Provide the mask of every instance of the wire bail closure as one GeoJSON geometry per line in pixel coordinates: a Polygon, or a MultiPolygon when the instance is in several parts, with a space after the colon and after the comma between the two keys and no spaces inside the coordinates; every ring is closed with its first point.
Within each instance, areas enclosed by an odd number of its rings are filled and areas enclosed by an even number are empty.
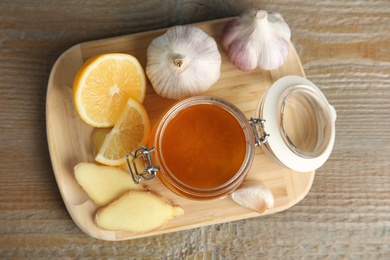
{"type": "Polygon", "coordinates": [[[145,146],[141,146],[134,151],[134,154],[130,153],[129,152],[126,156],[126,160],[127,166],[134,183],[139,184],[141,180],[145,180],[145,181],[153,179],[156,175],[156,173],[161,169],[157,166],[155,166],[152,157],[151,152],[155,151],[153,147],[149,149],[149,148],[145,146]],[[136,164],[136,160],[140,158],[143,160],[145,168],[140,172],[136,164]]]}
{"type": "Polygon", "coordinates": [[[264,129],[264,123],[267,121],[264,119],[256,118],[252,118],[248,121],[251,125],[254,133],[255,139],[255,145],[258,146],[262,145],[262,144],[266,143],[270,135],[266,133],[266,132],[264,129]],[[257,126],[260,126],[262,134],[260,136],[257,126]]]}

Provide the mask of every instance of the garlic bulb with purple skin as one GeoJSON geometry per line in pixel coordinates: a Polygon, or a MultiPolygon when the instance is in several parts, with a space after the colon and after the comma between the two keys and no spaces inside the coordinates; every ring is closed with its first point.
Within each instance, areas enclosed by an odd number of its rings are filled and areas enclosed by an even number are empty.
{"type": "Polygon", "coordinates": [[[147,50],[147,58],[146,73],[153,87],[157,94],[163,97],[177,100],[201,94],[214,84],[220,78],[221,57],[215,40],[201,29],[194,26],[175,26],[170,28],[167,32],[153,40],[147,50]]]}
{"type": "Polygon", "coordinates": [[[224,48],[228,53],[231,60],[234,65],[241,70],[245,71],[249,71],[259,67],[265,70],[273,70],[278,68],[284,64],[287,59],[289,51],[289,43],[291,36],[291,32],[289,27],[280,14],[276,13],[267,13],[266,11],[253,8],[242,13],[241,16],[234,19],[227,23],[223,30],[221,41],[224,48]]]}

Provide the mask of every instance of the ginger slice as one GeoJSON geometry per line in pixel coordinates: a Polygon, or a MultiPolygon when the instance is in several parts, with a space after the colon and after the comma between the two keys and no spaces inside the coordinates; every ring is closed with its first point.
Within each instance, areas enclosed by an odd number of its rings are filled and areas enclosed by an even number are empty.
{"type": "Polygon", "coordinates": [[[96,164],[83,162],[75,166],[74,171],[75,177],[80,186],[84,189],[91,199],[99,206],[105,206],[122,196],[124,194],[131,190],[144,190],[143,186],[139,184],[134,184],[134,183],[129,173],[119,168],[110,166],[100,166],[96,164]]]}
{"type": "Polygon", "coordinates": [[[144,233],[158,228],[162,226],[171,219],[177,216],[180,216],[184,214],[184,210],[179,206],[173,206],[161,198],[147,191],[130,191],[109,205],[99,210],[94,218],[96,223],[101,229],[116,231],[127,231],[137,233],[144,233]]]}

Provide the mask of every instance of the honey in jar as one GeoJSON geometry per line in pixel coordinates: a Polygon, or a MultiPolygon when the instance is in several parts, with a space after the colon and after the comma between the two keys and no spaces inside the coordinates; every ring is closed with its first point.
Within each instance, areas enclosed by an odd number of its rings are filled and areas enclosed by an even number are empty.
{"type": "Polygon", "coordinates": [[[161,151],[164,155],[165,164],[172,174],[180,181],[196,188],[213,188],[222,185],[234,177],[240,168],[244,160],[246,151],[246,143],[244,134],[241,126],[236,119],[226,110],[218,106],[210,104],[198,104],[181,111],[172,119],[166,127],[165,131],[161,144],[161,151]],[[213,176],[211,179],[209,173],[213,176]]]}
{"type": "Polygon", "coordinates": [[[240,111],[227,102],[214,97],[194,97],[178,103],[171,108],[159,122],[152,133],[153,146],[155,147],[155,154],[156,164],[160,166],[162,172],[158,174],[163,183],[173,191],[183,196],[196,199],[200,199],[220,197],[227,194],[241,183],[250,163],[253,158],[253,147],[254,141],[248,121],[240,111]]]}

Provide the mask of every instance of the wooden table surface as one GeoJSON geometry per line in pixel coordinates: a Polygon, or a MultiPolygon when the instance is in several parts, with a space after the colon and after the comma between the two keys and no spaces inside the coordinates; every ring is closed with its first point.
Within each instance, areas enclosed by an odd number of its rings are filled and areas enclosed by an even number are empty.
{"type": "Polygon", "coordinates": [[[165,0],[133,1],[74,1],[44,0],[40,1],[2,0],[0,4],[0,188],[0,258],[53,259],[69,258],[178,259],[390,259],[390,172],[389,168],[390,136],[390,2],[386,0],[371,1],[331,0],[283,0],[267,1],[203,0],[181,1],[165,0]],[[292,30],[292,39],[308,78],[319,86],[338,113],[336,128],[337,134],[334,150],[328,161],[317,171],[311,191],[300,203],[285,211],[276,214],[138,239],[117,242],[97,240],[86,235],[74,224],[64,205],[55,180],[50,160],[46,135],[45,108],[48,78],[54,62],[65,50],[78,43],[167,27],[239,15],[245,8],[257,5],[268,11],[280,11],[292,30]]]}

